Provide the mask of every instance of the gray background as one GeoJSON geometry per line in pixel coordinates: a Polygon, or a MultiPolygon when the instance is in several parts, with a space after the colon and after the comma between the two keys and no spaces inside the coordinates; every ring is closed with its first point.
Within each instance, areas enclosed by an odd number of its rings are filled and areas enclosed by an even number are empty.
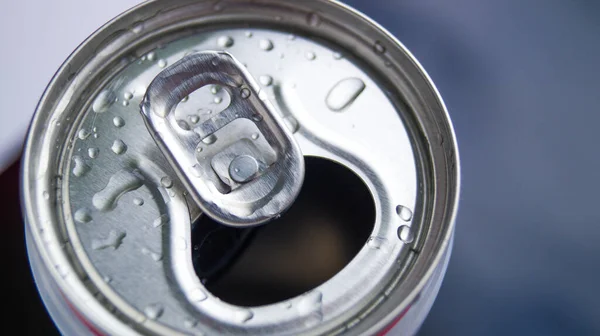
{"type": "MultiPolygon", "coordinates": [[[[420,60],[440,89],[454,121],[461,151],[463,184],[454,254],[438,300],[420,335],[600,335],[600,296],[596,288],[600,280],[600,231],[597,198],[599,165],[596,131],[599,122],[600,84],[596,78],[600,72],[600,2],[592,0],[511,0],[506,1],[448,0],[346,0],[349,4],[368,14],[398,37],[420,60]]],[[[0,111],[0,170],[16,157],[33,109],[53,73],[72,50],[92,32],[108,20],[137,2],[133,0],[92,1],[49,0],[4,2],[0,17],[0,111]]]]}
{"type": "Polygon", "coordinates": [[[367,1],[350,0],[346,1],[371,16],[398,37],[418,58],[436,83],[447,104],[454,122],[461,152],[463,178],[461,202],[453,257],[438,299],[420,335],[600,335],[600,295],[597,288],[600,283],[600,233],[598,203],[600,160],[598,156],[598,127],[600,119],[600,2],[579,0],[538,0],[481,1],[475,0],[367,1]]]}

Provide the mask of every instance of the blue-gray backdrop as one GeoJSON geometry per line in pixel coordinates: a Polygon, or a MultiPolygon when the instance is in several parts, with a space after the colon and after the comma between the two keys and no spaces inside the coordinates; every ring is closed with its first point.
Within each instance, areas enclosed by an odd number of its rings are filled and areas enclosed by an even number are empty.
{"type": "Polygon", "coordinates": [[[421,62],[441,91],[453,119],[461,152],[463,178],[461,199],[453,257],[436,304],[419,335],[600,335],[600,218],[598,200],[600,161],[598,150],[598,129],[600,121],[600,0],[518,0],[488,1],[470,0],[345,0],[348,4],[366,13],[384,26],[402,41],[421,62]]]}

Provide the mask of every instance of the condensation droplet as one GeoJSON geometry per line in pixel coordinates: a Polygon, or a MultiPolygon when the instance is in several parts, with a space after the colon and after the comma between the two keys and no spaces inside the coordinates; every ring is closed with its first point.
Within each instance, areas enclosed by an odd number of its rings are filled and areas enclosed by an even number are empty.
{"type": "Polygon", "coordinates": [[[321,23],[321,19],[319,15],[315,13],[309,13],[307,16],[307,22],[310,26],[314,27],[318,27],[321,23]]]}
{"type": "Polygon", "coordinates": [[[92,217],[90,212],[87,208],[83,208],[78,210],[74,213],[74,220],[77,222],[85,224],[90,222],[91,220],[92,222],[92,217]]]}
{"type": "Polygon", "coordinates": [[[368,246],[374,249],[380,249],[387,241],[387,239],[382,237],[370,237],[367,243],[368,246]]]}
{"type": "Polygon", "coordinates": [[[183,103],[187,102],[189,100],[189,96],[186,96],[179,102],[183,103]]]}
{"type": "Polygon", "coordinates": [[[200,165],[198,164],[196,164],[191,167],[191,172],[195,177],[200,178],[202,177],[202,170],[200,165]]]}
{"type": "Polygon", "coordinates": [[[300,126],[299,123],[296,118],[290,115],[291,116],[286,116],[283,120],[286,126],[290,131],[290,132],[295,133],[298,131],[300,126]]]}
{"type": "Polygon", "coordinates": [[[263,120],[263,119],[262,115],[258,114],[254,114],[252,117],[252,120],[255,122],[259,122],[263,120]]]}
{"type": "Polygon", "coordinates": [[[125,100],[129,100],[133,98],[133,93],[129,92],[125,92],[124,95],[123,94],[125,100]]]}
{"type": "Polygon", "coordinates": [[[220,97],[215,97],[214,100],[213,100],[215,104],[219,104],[221,103],[223,99],[220,97]]]}
{"type": "Polygon", "coordinates": [[[47,191],[43,191],[42,195],[45,200],[49,200],[50,196],[48,192],[47,191]]]}
{"type": "Polygon", "coordinates": [[[250,310],[244,310],[246,309],[242,310],[238,310],[234,313],[235,317],[235,319],[241,323],[244,323],[252,319],[254,315],[250,310]]]}
{"type": "Polygon", "coordinates": [[[232,46],[233,46],[234,42],[233,38],[229,36],[222,36],[217,39],[217,45],[221,48],[228,48],[232,46]]]}
{"type": "Polygon", "coordinates": [[[196,288],[192,290],[191,290],[189,294],[189,299],[194,302],[201,302],[207,299],[208,297],[206,293],[200,288],[196,288]]]}
{"type": "Polygon", "coordinates": [[[113,118],[113,125],[118,128],[124,127],[125,123],[124,119],[118,116],[117,116],[113,118]]]}
{"type": "Polygon", "coordinates": [[[154,61],[156,58],[156,53],[153,51],[152,51],[147,54],[147,59],[150,61],[154,61]]]}
{"type": "Polygon", "coordinates": [[[89,148],[88,151],[88,156],[93,159],[97,158],[99,154],[99,149],[97,148],[89,148]]]}
{"type": "Polygon", "coordinates": [[[92,105],[93,111],[97,113],[102,113],[106,111],[114,104],[117,99],[115,92],[111,90],[104,90],[97,96],[92,105]]]}
{"type": "Polygon", "coordinates": [[[272,41],[268,39],[263,39],[259,41],[259,48],[265,51],[271,51],[274,47],[274,45],[272,41]]]}
{"type": "Polygon", "coordinates": [[[210,89],[210,90],[212,94],[216,94],[221,90],[221,86],[217,85],[212,85],[210,89]]]}
{"type": "Polygon", "coordinates": [[[87,129],[83,128],[79,130],[78,134],[78,138],[82,140],[86,140],[91,134],[87,129]]]}
{"type": "Polygon", "coordinates": [[[137,22],[132,25],[131,29],[133,33],[138,34],[142,32],[143,30],[143,22],[137,22]]]}
{"type": "Polygon", "coordinates": [[[112,147],[111,145],[111,149],[115,154],[120,155],[124,154],[127,150],[127,146],[122,140],[118,139],[114,141],[112,147]]]}
{"type": "Polygon", "coordinates": [[[343,56],[342,55],[340,52],[335,52],[333,53],[333,57],[335,60],[339,60],[342,59],[343,56]]]}
{"type": "Polygon", "coordinates": [[[217,138],[215,134],[211,134],[203,139],[202,140],[203,143],[209,145],[214,144],[217,140],[217,138]]]}
{"type": "Polygon", "coordinates": [[[263,100],[267,100],[268,99],[268,95],[264,90],[260,90],[262,91],[259,91],[258,95],[259,99],[263,100]]]}
{"type": "Polygon", "coordinates": [[[104,276],[103,279],[104,282],[108,284],[112,282],[112,278],[109,276],[104,276]]]}
{"type": "Polygon", "coordinates": [[[412,211],[408,208],[404,206],[400,205],[399,204],[396,208],[396,212],[402,220],[407,222],[411,220],[413,215],[412,211]]]}
{"type": "Polygon", "coordinates": [[[306,59],[310,60],[311,61],[316,59],[316,54],[314,52],[310,51],[305,54],[306,59]]]}
{"type": "Polygon", "coordinates": [[[167,189],[172,187],[173,186],[173,182],[171,178],[168,176],[163,176],[160,181],[162,186],[167,189]]]}
{"type": "Polygon", "coordinates": [[[158,61],[158,66],[161,68],[165,68],[167,65],[167,61],[163,59],[162,59],[158,61]]]}
{"type": "Polygon", "coordinates": [[[403,225],[398,228],[398,236],[400,240],[406,244],[412,243],[414,240],[414,235],[412,231],[410,226],[404,225],[403,225]]]}
{"type": "Polygon", "coordinates": [[[195,115],[192,115],[188,117],[191,123],[193,124],[197,124],[199,121],[199,116],[195,115]]]}
{"type": "Polygon", "coordinates": [[[152,304],[145,307],[144,309],[144,313],[149,319],[154,320],[158,319],[163,313],[164,311],[163,305],[156,303],[156,304],[152,304]]]}
{"type": "Polygon", "coordinates": [[[198,323],[197,321],[189,317],[184,320],[184,327],[188,328],[190,329],[195,327],[198,323]]]}
{"type": "Polygon", "coordinates": [[[343,110],[353,103],[365,89],[365,83],[361,79],[357,78],[348,78],[339,82],[331,89],[326,98],[326,104],[331,111],[339,112],[343,110]]]}
{"type": "Polygon", "coordinates": [[[163,257],[161,253],[155,252],[145,247],[141,249],[142,254],[150,256],[155,262],[157,262],[161,261],[163,257]]]}
{"type": "Polygon", "coordinates": [[[191,129],[190,125],[184,120],[177,120],[177,124],[181,129],[186,131],[190,131],[191,129]]]}
{"type": "Polygon", "coordinates": [[[126,232],[121,230],[111,230],[106,238],[98,239],[93,239],[91,243],[92,249],[97,250],[101,250],[109,248],[116,250],[121,244],[123,240],[126,236],[126,232]]]}
{"type": "Polygon", "coordinates": [[[373,47],[373,49],[376,53],[381,54],[385,53],[386,51],[386,49],[384,45],[380,41],[376,41],[373,47]]]}
{"type": "Polygon", "coordinates": [[[138,197],[139,198],[134,198],[133,203],[138,206],[142,206],[144,204],[144,200],[143,199],[138,197]]]}
{"type": "Polygon", "coordinates": [[[257,133],[255,133],[251,135],[251,137],[253,140],[257,140],[259,138],[259,134],[257,133]]]}
{"type": "Polygon", "coordinates": [[[86,173],[91,169],[84,161],[80,156],[73,156],[74,166],[72,171],[74,176],[79,177],[83,176],[86,173]]]}
{"type": "Polygon", "coordinates": [[[262,85],[267,87],[273,84],[273,80],[272,76],[267,75],[263,75],[259,77],[259,81],[262,85]]]}
{"type": "Polygon", "coordinates": [[[134,173],[127,170],[121,170],[116,173],[110,178],[106,187],[94,195],[92,199],[92,204],[99,210],[104,211],[115,208],[119,198],[126,193],[140,188],[143,184],[143,178],[137,174],[134,173]]]}
{"type": "Polygon", "coordinates": [[[315,318],[320,321],[323,317],[322,310],[322,293],[318,291],[314,291],[305,295],[301,298],[296,306],[299,313],[302,314],[309,314],[315,318]]]}
{"type": "Polygon", "coordinates": [[[240,94],[242,99],[246,99],[250,97],[251,93],[251,91],[247,88],[242,88],[240,92],[240,94]]]}
{"type": "Polygon", "coordinates": [[[169,218],[167,214],[163,214],[154,220],[152,226],[155,228],[162,226],[165,224],[169,222],[169,218]]]}
{"type": "Polygon", "coordinates": [[[246,37],[249,38],[253,37],[253,33],[249,31],[248,30],[245,34],[246,37]]]}

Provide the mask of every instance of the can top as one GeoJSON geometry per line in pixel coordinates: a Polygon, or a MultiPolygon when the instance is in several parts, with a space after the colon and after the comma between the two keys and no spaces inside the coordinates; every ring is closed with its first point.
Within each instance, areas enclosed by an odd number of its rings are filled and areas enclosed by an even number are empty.
{"type": "MultiPolygon", "coordinates": [[[[376,24],[337,2],[320,0],[288,2],[273,0],[183,1],[149,1],[120,16],[89,39],[67,60],[44,94],[31,127],[23,163],[23,197],[26,217],[42,259],[67,300],[97,327],[109,334],[330,334],[373,334],[379,332],[411,304],[429,279],[447,249],[453,228],[459,189],[458,154],[454,134],[441,98],[423,69],[402,45],[376,24]],[[208,50],[225,50],[244,64],[273,104],[277,117],[293,136],[304,156],[319,157],[349,168],[364,182],[372,196],[376,214],[369,239],[342,271],[313,290],[280,303],[256,307],[243,307],[225,303],[208,291],[192,269],[190,229],[201,211],[185,186],[185,181],[156,145],[138,109],[154,77],[189,54],[208,50]]],[[[185,120],[190,129],[218,115],[234,102],[236,93],[211,84],[193,92],[174,95],[171,113],[180,135],[188,131],[176,122],[185,120]]],[[[257,175],[261,168],[253,151],[210,164],[212,168],[240,184],[257,175]]],[[[261,138],[245,132],[246,124],[239,128],[244,140],[259,148],[261,138]]],[[[224,137],[200,135],[202,144],[213,146],[224,137]]],[[[322,188],[341,187],[327,181],[322,188]]]]}

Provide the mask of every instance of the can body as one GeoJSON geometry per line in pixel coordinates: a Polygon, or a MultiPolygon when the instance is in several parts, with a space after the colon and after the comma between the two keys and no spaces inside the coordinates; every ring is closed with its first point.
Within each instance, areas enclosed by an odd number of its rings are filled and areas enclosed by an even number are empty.
{"type": "MultiPolygon", "coordinates": [[[[315,0],[298,2],[236,0],[232,1],[201,1],[149,2],[132,9],[98,31],[67,60],[43,96],[30,130],[23,166],[23,201],[31,266],[47,307],[63,334],[159,334],[227,334],[236,335],[323,334],[416,334],[437,295],[450,255],[459,186],[458,154],[452,127],[442,101],[426,73],[402,45],[369,19],[337,2],[315,0]],[[204,216],[148,132],[139,111],[146,89],[156,76],[189,55],[207,50],[225,51],[237,58],[260,85],[259,95],[273,104],[305,156],[307,175],[299,198],[282,217],[258,229],[225,228],[204,216]]],[[[201,88],[180,101],[171,113],[177,126],[172,132],[186,132],[201,124],[221,119],[237,94],[215,84],[201,88]]],[[[243,129],[233,122],[199,144],[197,159],[243,129]]],[[[248,133],[243,141],[250,146],[260,146],[260,133],[248,133]]],[[[236,148],[233,142],[222,145],[223,153],[236,148]]],[[[218,161],[212,161],[212,170],[219,172],[218,161]]]]}

